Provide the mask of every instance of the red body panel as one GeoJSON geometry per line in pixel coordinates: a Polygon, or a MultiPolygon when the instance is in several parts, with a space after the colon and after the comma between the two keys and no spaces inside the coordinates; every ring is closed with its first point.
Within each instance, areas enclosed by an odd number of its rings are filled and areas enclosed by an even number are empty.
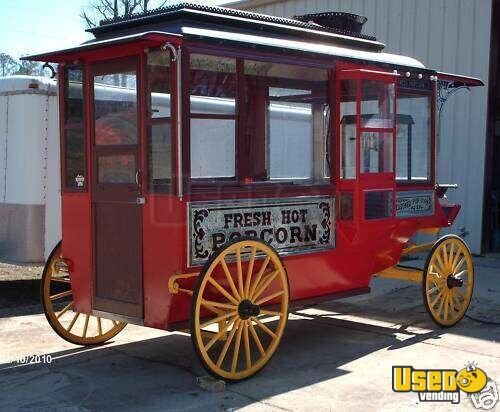
{"type": "MultiPolygon", "coordinates": [[[[171,194],[160,194],[144,193],[146,202],[143,206],[142,222],[143,238],[143,257],[144,325],[165,330],[169,325],[188,320],[190,316],[191,297],[183,293],[171,295],[168,289],[169,278],[175,274],[196,272],[202,269],[187,267],[188,250],[187,201],[210,200],[317,195],[336,196],[338,213],[340,194],[347,191],[355,193],[353,221],[341,221],[338,216],[332,216],[336,239],[336,247],[332,250],[283,257],[288,274],[292,300],[309,298],[367,287],[373,274],[397,263],[404,245],[418,229],[433,227],[444,227],[450,224],[435,196],[435,212],[433,216],[414,218],[390,218],[368,221],[364,220],[364,203],[360,195],[361,189],[380,188],[396,189],[394,177],[385,174],[381,176],[366,176],[365,180],[340,181],[338,172],[340,163],[338,133],[334,133],[335,158],[332,162],[332,184],[322,186],[277,188],[271,187],[250,190],[246,188],[221,193],[217,191],[193,194],[188,192],[182,199],[172,193],[179,188],[174,186],[171,194]]],[[[79,312],[88,313],[92,310],[92,233],[91,188],[79,193],[63,192],[62,201],[63,254],[70,262],[71,278],[75,301],[75,307],[79,312]]],[[[87,62],[104,58],[110,58],[138,52],[142,43],[133,48],[119,47],[113,50],[99,50],[81,57],[87,62]]],[[[397,187],[397,190],[434,190],[433,179],[431,185],[397,187]]],[[[143,118],[140,125],[143,145],[145,144],[145,128],[143,118]]],[[[175,132],[172,137],[172,151],[177,153],[175,132]]],[[[87,174],[91,171],[91,156],[87,156],[87,174]]],[[[90,129],[91,118],[87,109],[87,129],[90,129]]],[[[87,131],[87,149],[90,153],[90,139],[87,131]]],[[[175,122],[178,113],[174,105],[173,117],[175,122]]],[[[332,124],[332,130],[337,130],[338,125],[332,124]]],[[[189,158],[189,154],[184,152],[184,159],[189,158]]],[[[384,79],[389,73],[380,73],[384,79]]],[[[141,117],[146,116],[143,106],[141,117]]],[[[90,175],[86,182],[93,182],[90,175]]],[[[183,129],[187,121],[183,118],[183,129]]],[[[184,97],[184,107],[188,100],[184,97]]],[[[357,164],[359,168],[359,150],[357,164]]],[[[331,118],[338,119],[338,114],[331,118]]],[[[144,153],[143,162],[147,159],[144,153]]]]}

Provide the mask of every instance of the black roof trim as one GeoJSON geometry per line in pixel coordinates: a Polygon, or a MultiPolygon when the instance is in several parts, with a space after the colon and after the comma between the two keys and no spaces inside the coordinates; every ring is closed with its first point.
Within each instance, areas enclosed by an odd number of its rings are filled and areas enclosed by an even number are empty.
{"type": "Polygon", "coordinates": [[[115,28],[129,27],[155,18],[167,16],[177,12],[193,10],[233,17],[245,18],[258,21],[308,29],[362,39],[377,42],[376,37],[349,31],[321,26],[313,23],[303,22],[295,19],[278,17],[235,9],[182,2],[175,5],[163,7],[140,13],[136,13],[126,17],[118,17],[101,21],[99,26],[86,30],[94,34],[102,32],[115,28]]]}

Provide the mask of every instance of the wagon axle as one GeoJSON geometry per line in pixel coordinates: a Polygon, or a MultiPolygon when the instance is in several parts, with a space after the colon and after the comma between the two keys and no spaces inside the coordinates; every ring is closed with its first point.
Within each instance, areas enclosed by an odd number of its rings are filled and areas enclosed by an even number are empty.
{"type": "Polygon", "coordinates": [[[246,299],[240,303],[238,307],[238,311],[239,315],[242,320],[246,320],[250,318],[251,317],[256,317],[260,315],[260,307],[257,305],[253,304],[250,300],[246,299]]]}
{"type": "Polygon", "coordinates": [[[449,275],[447,278],[446,282],[447,286],[449,289],[453,289],[455,287],[462,287],[463,285],[463,280],[454,276],[455,275],[449,275]]]}

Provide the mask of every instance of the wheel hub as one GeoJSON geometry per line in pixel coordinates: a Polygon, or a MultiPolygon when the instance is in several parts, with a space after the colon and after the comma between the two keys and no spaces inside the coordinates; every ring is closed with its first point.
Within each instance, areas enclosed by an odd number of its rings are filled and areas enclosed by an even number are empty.
{"type": "Polygon", "coordinates": [[[259,315],[260,313],[260,309],[258,305],[254,305],[250,300],[246,299],[240,303],[238,307],[238,311],[239,315],[242,320],[245,320],[251,317],[255,317],[259,315]]]}
{"type": "Polygon", "coordinates": [[[446,282],[449,289],[451,289],[455,287],[462,287],[463,285],[463,280],[456,277],[452,275],[449,275],[447,278],[446,282]]]}

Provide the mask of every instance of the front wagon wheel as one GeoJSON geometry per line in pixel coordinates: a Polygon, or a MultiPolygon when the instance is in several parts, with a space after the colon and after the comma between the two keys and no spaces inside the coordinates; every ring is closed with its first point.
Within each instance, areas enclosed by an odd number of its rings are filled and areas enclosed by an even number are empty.
{"type": "Polygon", "coordinates": [[[199,277],[193,296],[191,322],[191,336],[196,352],[207,371],[214,376],[229,381],[237,381],[248,378],[262,369],[275,353],[284,332],[288,316],[289,296],[289,285],[286,271],[282,262],[276,251],[266,243],[253,239],[241,239],[225,245],[206,263],[199,277]]]}
{"type": "Polygon", "coordinates": [[[61,252],[61,241],[54,249],[48,259],[43,272],[41,284],[41,300],[46,318],[53,330],[62,338],[71,343],[79,345],[93,345],[103,343],[117,335],[126,325],[126,323],[110,320],[95,316],[78,312],[74,310],[73,294],[70,275],[60,264],[61,252]]]}

